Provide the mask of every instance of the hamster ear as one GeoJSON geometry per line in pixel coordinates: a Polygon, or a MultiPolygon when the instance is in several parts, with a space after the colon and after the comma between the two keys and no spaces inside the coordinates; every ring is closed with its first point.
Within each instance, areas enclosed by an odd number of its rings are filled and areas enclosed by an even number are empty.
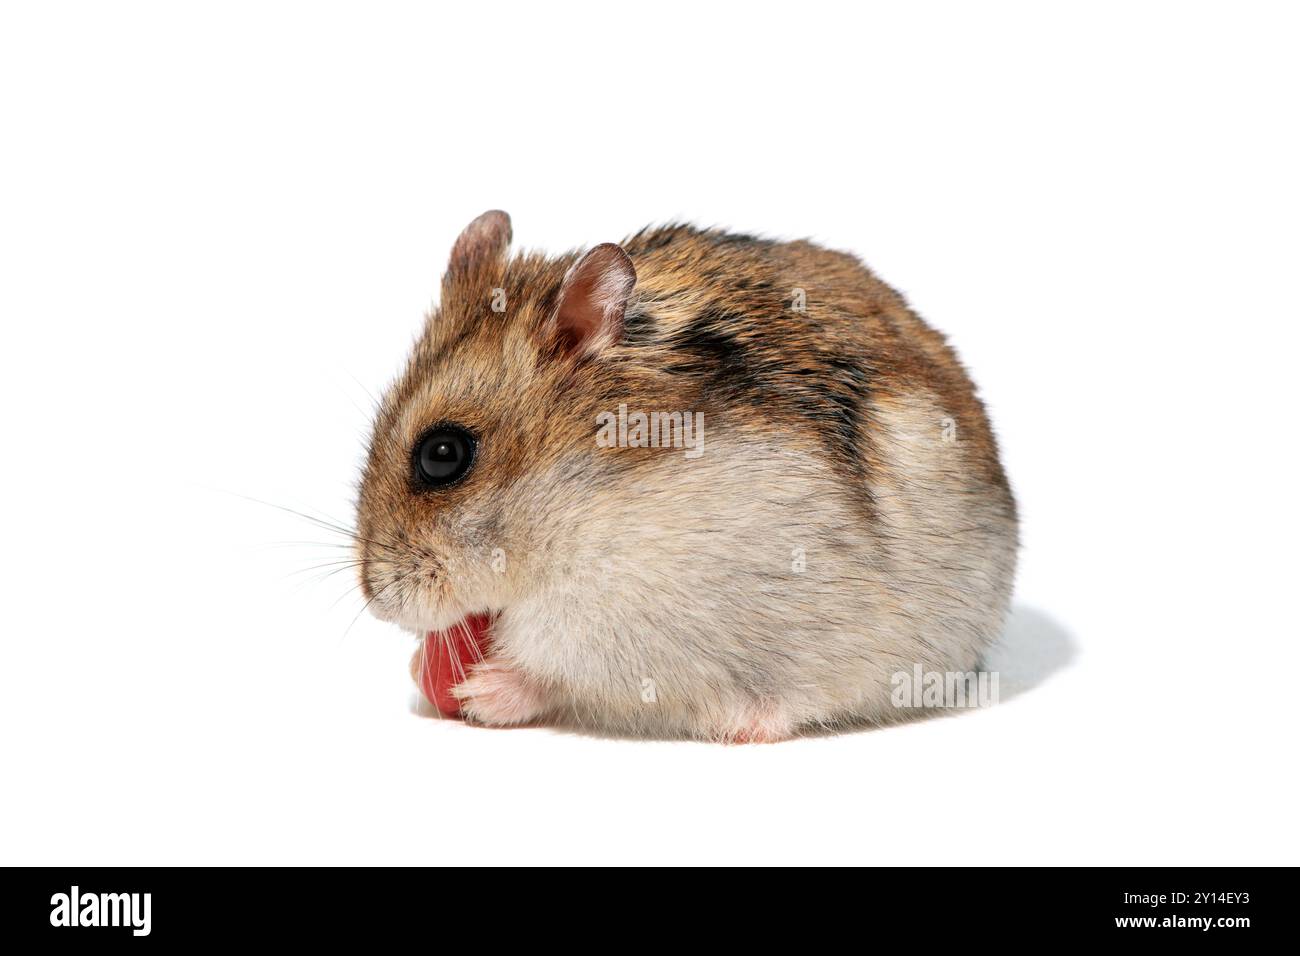
{"type": "Polygon", "coordinates": [[[453,247],[447,272],[462,272],[481,261],[486,261],[503,256],[508,249],[512,236],[511,222],[508,214],[499,210],[490,210],[477,217],[461,232],[453,247]]]}
{"type": "Polygon", "coordinates": [[[570,268],[562,283],[552,324],[555,337],[567,353],[591,355],[618,343],[622,336],[624,314],[628,299],[636,281],[635,269],[627,253],[616,244],[606,243],[594,247],[570,268]]]}

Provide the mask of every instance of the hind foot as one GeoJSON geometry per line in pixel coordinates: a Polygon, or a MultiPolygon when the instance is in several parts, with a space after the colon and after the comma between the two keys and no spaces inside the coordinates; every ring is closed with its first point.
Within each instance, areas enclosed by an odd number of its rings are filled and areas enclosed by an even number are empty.
{"type": "Polygon", "coordinates": [[[784,714],[779,706],[774,704],[764,704],[746,707],[716,733],[716,739],[727,744],[773,743],[789,739],[794,735],[795,726],[784,714]]]}

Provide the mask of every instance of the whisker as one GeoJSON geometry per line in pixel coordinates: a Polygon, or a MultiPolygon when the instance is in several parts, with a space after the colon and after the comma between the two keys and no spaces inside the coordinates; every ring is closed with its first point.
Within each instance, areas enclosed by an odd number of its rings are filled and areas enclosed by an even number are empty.
{"type": "Polygon", "coordinates": [[[485,656],[474,635],[473,630],[468,624],[464,618],[456,625],[463,631],[465,641],[470,649],[475,663],[481,663],[485,660],[485,656]]]}
{"type": "Polygon", "coordinates": [[[455,683],[460,684],[466,679],[467,675],[459,656],[456,652],[452,636],[449,631],[439,631],[438,633],[446,649],[445,656],[448,660],[455,683]]]}
{"type": "Polygon", "coordinates": [[[328,568],[336,568],[340,567],[344,568],[360,566],[363,562],[358,558],[333,561],[328,561],[288,571],[286,576],[290,577],[328,568]]]}
{"type": "Polygon", "coordinates": [[[342,635],[340,641],[344,641],[359,619],[379,597],[395,584],[399,582],[403,578],[394,578],[378,590],[369,598],[358,612],[342,635]]]}
{"type": "MultiPolygon", "coordinates": [[[[293,515],[309,522],[318,527],[345,537],[352,543],[363,543],[390,553],[398,553],[410,546],[390,532],[382,531],[379,539],[361,534],[355,529],[335,519],[328,517],[319,517],[294,508],[235,492],[228,493],[248,501],[293,515]]],[[[326,546],[346,547],[350,545],[336,544],[326,546]]]]}
{"type": "Polygon", "coordinates": [[[343,600],[353,595],[361,589],[361,584],[358,582],[353,584],[342,593],[330,606],[331,611],[343,600]]]}
{"type": "MultiPolygon", "coordinates": [[[[419,648],[420,664],[417,673],[417,686],[421,694],[425,693],[424,682],[424,677],[428,672],[429,665],[428,656],[428,633],[420,638],[419,648]]],[[[426,698],[440,720],[444,716],[436,701],[426,695],[426,698]]],[[[438,675],[434,674],[431,689],[437,686],[438,675]]],[[[441,666],[441,661],[439,661],[439,669],[441,666]]]]}

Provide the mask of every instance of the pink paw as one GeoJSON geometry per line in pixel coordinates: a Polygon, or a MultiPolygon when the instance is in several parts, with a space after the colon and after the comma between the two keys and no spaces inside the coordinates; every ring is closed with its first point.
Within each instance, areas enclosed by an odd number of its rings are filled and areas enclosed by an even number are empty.
{"type": "Polygon", "coordinates": [[[792,737],[794,728],[777,707],[765,705],[748,709],[728,726],[723,728],[719,736],[721,742],[730,744],[775,743],[792,737]]]}
{"type": "Polygon", "coordinates": [[[490,661],[486,661],[474,666],[468,679],[452,688],[451,692],[461,703],[461,714],[469,721],[486,725],[505,726],[528,723],[541,715],[545,708],[545,701],[541,691],[518,671],[506,665],[490,661]]]}

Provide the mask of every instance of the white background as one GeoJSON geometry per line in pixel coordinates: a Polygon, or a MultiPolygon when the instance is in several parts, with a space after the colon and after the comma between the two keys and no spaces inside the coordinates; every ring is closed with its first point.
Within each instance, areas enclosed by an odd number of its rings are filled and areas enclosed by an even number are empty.
{"type": "Polygon", "coordinates": [[[1297,225],[1296,22],[1283,4],[800,4],[429,4],[424,10],[370,5],[6,5],[0,20],[3,509],[0,693],[0,861],[45,864],[232,863],[758,862],[1296,864],[1295,705],[1297,225]],[[954,341],[986,396],[1023,513],[1024,545],[999,707],[889,730],[750,747],[599,739],[541,729],[490,731],[412,714],[408,637],[362,614],[348,572],[318,581],[332,536],[242,495],[347,521],[372,399],[401,365],[458,230],[492,206],[512,213],[517,244],[561,251],[676,217],[855,250],[954,341]]]}

